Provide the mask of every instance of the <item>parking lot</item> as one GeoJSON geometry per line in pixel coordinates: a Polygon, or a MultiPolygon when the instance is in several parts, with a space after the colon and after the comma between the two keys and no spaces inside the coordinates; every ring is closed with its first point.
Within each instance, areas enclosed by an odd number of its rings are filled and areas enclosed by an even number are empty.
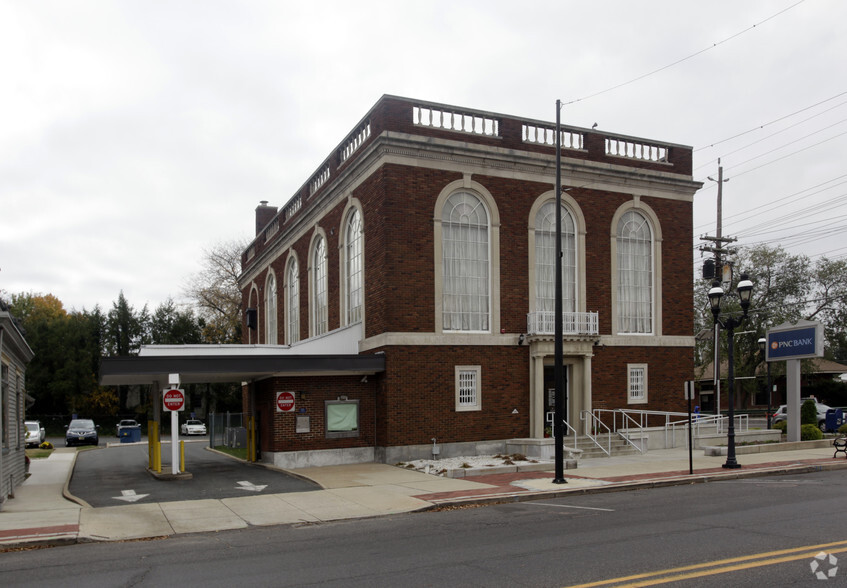
{"type": "MultiPolygon", "coordinates": [[[[316,484],[279,471],[241,461],[207,449],[208,438],[185,442],[185,468],[193,477],[185,480],[159,480],[148,472],[148,447],[146,443],[105,446],[102,439],[99,448],[79,451],[69,487],[69,492],[94,507],[116,506],[129,503],[166,502],[188,500],[217,499],[260,494],[299,492],[321,489],[316,484]]],[[[162,472],[170,472],[170,443],[162,444],[162,472]]]]}

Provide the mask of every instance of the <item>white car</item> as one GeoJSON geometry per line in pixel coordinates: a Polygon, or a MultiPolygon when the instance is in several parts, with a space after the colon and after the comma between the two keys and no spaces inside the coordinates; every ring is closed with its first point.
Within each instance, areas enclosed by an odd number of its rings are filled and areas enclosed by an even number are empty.
{"type": "MultiPolygon", "coordinates": [[[[816,401],[816,406],[818,425],[823,431],[825,427],[826,417],[827,412],[831,407],[816,401]]],[[[780,405],[779,407],[772,416],[772,422],[776,423],[787,419],[787,405],[780,405]]],[[[801,401],[801,408],[804,401],[809,400],[810,399],[804,398],[801,401]]]]}
{"type": "Polygon", "coordinates": [[[25,445],[28,447],[36,447],[45,441],[46,435],[45,429],[41,426],[39,421],[25,421],[26,430],[25,439],[25,445]]]}
{"type": "Polygon", "coordinates": [[[180,431],[182,435],[206,435],[207,432],[205,424],[202,421],[194,419],[190,419],[183,423],[180,427],[180,431]]]}

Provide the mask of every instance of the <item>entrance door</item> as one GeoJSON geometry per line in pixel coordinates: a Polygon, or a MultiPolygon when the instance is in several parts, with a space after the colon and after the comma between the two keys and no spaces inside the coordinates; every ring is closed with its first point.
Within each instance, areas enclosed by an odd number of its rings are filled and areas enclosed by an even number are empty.
{"type": "MultiPolygon", "coordinates": [[[[552,425],[555,412],[555,370],[554,366],[544,366],[544,402],[545,430],[552,425]]],[[[563,413],[563,420],[568,423],[569,390],[568,379],[569,366],[565,365],[563,368],[563,390],[564,394],[563,413]]],[[[564,433],[567,437],[571,432],[566,428],[564,433]]]]}

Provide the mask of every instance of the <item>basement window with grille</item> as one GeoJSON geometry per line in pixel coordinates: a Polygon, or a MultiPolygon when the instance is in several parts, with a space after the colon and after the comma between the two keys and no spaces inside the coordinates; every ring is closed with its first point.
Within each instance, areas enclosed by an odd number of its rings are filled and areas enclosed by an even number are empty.
{"type": "Polygon", "coordinates": [[[628,364],[628,404],[646,404],[648,400],[647,397],[647,364],[628,364]]]}
{"type": "Polygon", "coordinates": [[[481,366],[455,366],[456,411],[477,411],[481,410],[480,384],[481,382],[481,366]]]}

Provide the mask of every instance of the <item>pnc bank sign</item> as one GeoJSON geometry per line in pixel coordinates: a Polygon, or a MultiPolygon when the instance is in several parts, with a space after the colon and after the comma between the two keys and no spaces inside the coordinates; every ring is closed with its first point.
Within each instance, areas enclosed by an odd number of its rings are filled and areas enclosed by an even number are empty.
{"type": "Polygon", "coordinates": [[[823,331],[821,322],[801,321],[794,325],[783,324],[768,331],[767,336],[767,361],[779,361],[791,359],[797,359],[823,356],[823,331]]]}

